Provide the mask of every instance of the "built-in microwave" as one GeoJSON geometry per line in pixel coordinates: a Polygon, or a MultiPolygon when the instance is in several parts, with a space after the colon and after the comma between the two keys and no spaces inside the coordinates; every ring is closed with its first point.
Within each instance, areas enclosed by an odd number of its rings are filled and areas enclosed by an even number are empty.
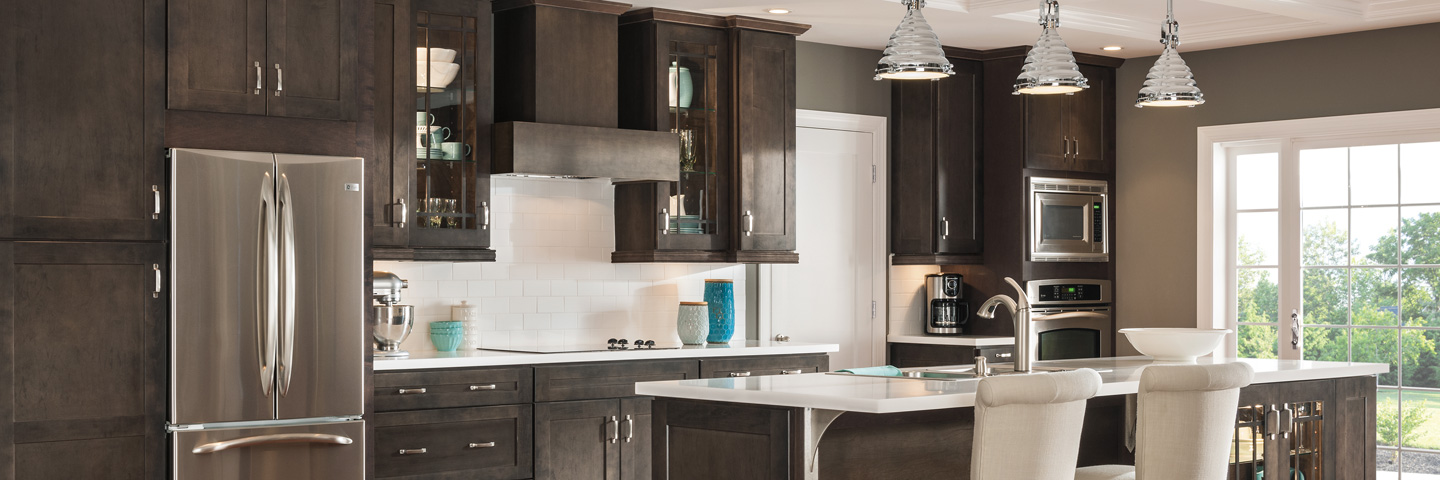
{"type": "Polygon", "coordinates": [[[1108,236],[1109,208],[1108,183],[1104,181],[1060,178],[1030,177],[1030,193],[1029,260],[1040,262],[1109,262],[1109,240],[1108,236]]]}

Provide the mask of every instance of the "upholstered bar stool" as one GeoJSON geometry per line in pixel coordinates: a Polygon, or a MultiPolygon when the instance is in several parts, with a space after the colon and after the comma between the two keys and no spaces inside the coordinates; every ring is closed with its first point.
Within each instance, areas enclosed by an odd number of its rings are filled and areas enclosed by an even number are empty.
{"type": "Polygon", "coordinates": [[[1074,475],[1087,399],[1094,396],[1101,384],[1100,376],[1090,368],[1067,372],[983,378],[979,383],[975,403],[975,420],[970,479],[975,480],[1071,480],[1074,475]]]}
{"type": "Polygon", "coordinates": [[[1253,371],[1249,365],[1242,363],[1212,365],[1151,365],[1142,370],[1138,396],[1136,443],[1136,465],[1105,465],[1079,468],[1074,478],[1080,480],[1224,480],[1238,406],[1239,389],[1252,383],[1253,371]]]}

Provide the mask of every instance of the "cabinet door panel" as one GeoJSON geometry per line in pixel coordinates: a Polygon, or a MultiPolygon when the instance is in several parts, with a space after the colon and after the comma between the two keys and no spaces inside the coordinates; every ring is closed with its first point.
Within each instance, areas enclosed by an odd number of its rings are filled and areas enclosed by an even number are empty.
{"type": "Polygon", "coordinates": [[[615,400],[592,400],[592,401],[540,403],[535,405],[535,480],[615,480],[620,475],[620,449],[612,441],[618,434],[614,421],[619,419],[619,402],[615,400]]]}
{"type": "Polygon", "coordinates": [[[105,479],[110,480],[140,480],[157,476],[146,474],[146,464],[144,436],[25,444],[15,446],[16,463],[13,478],[31,480],[105,479]]]}
{"type": "Polygon", "coordinates": [[[1066,140],[1065,123],[1065,107],[1066,95],[1024,95],[1025,111],[1025,166],[1029,168],[1059,170],[1069,169],[1068,145],[1066,140]]]}
{"type": "Polygon", "coordinates": [[[169,109],[262,115],[266,113],[266,93],[275,86],[267,81],[267,71],[273,71],[273,66],[266,67],[266,0],[171,0],[168,5],[169,109]]]}
{"type": "Polygon", "coordinates": [[[268,51],[264,69],[274,82],[266,94],[269,115],[334,120],[353,120],[355,115],[355,74],[357,59],[356,36],[356,9],[361,3],[345,0],[269,0],[268,21],[268,51]]]}
{"type": "Polygon", "coordinates": [[[408,85],[412,74],[411,23],[409,4],[406,0],[376,2],[374,18],[374,132],[373,153],[366,163],[367,199],[371,213],[371,245],[400,247],[408,244],[409,218],[414,212],[414,199],[409,197],[409,186],[412,180],[415,136],[402,134],[414,126],[412,94],[399,87],[408,85]]]}
{"type": "Polygon", "coordinates": [[[892,254],[931,254],[936,252],[934,240],[938,238],[935,187],[935,82],[898,82],[892,82],[892,149],[890,178],[891,214],[890,221],[892,254]]]}
{"type": "Polygon", "coordinates": [[[1070,169],[1096,173],[1111,173],[1111,163],[1108,159],[1113,158],[1109,137],[1112,133],[1114,116],[1110,113],[1114,107],[1113,70],[1097,66],[1081,65],[1080,70],[1089,80],[1091,87],[1066,98],[1066,134],[1072,141],[1072,155],[1073,163],[1070,169]]]}
{"type": "Polygon", "coordinates": [[[652,475],[652,417],[651,408],[653,397],[621,399],[621,420],[624,424],[620,445],[621,457],[621,480],[649,480],[652,475]]]}
{"type": "Polygon", "coordinates": [[[739,184],[738,208],[734,217],[739,220],[738,251],[794,251],[796,246],[795,197],[796,153],[795,120],[795,40],[794,36],[738,29],[735,34],[737,104],[735,140],[738,151],[737,180],[739,184]]]}
{"type": "Polygon", "coordinates": [[[980,254],[982,239],[982,202],[981,161],[982,95],[979,63],[955,60],[956,74],[935,84],[936,97],[935,168],[936,194],[938,202],[937,220],[940,228],[936,236],[936,253],[957,254],[980,254]]]}
{"type": "Polygon", "coordinates": [[[164,106],[159,100],[163,87],[164,2],[152,0],[119,0],[102,2],[11,2],[0,8],[0,36],[7,37],[0,52],[0,172],[0,238],[128,240],[160,240],[165,222],[152,216],[156,208],[155,186],[164,186],[162,138],[164,106]]]}
{"type": "MultiPolygon", "coordinates": [[[[155,268],[165,269],[165,248],[162,244],[0,243],[0,337],[10,339],[0,344],[0,393],[0,414],[14,422],[0,429],[0,444],[15,444],[15,471],[31,471],[70,447],[113,453],[112,448],[122,449],[140,465],[131,473],[124,467],[96,464],[93,473],[56,477],[50,472],[35,478],[157,478],[165,475],[165,435],[156,426],[164,423],[167,344],[164,295],[154,296],[155,268]],[[68,442],[106,438],[103,442],[68,442]]],[[[85,463],[69,467],[85,469],[85,463]]]]}
{"type": "Polygon", "coordinates": [[[462,478],[474,480],[505,480],[530,477],[532,471],[531,456],[533,446],[531,404],[487,407],[424,410],[409,412],[376,414],[376,476],[382,478],[462,478]],[[400,449],[426,449],[426,454],[401,456],[400,449]]]}

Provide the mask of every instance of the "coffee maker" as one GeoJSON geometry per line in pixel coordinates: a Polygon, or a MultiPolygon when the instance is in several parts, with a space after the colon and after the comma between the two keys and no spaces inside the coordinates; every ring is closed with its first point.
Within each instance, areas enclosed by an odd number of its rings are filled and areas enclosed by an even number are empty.
{"type": "Polygon", "coordinates": [[[963,277],[959,274],[930,274],[925,278],[927,306],[926,321],[926,333],[933,335],[961,335],[964,324],[968,321],[969,307],[967,302],[963,301],[963,277]]]}

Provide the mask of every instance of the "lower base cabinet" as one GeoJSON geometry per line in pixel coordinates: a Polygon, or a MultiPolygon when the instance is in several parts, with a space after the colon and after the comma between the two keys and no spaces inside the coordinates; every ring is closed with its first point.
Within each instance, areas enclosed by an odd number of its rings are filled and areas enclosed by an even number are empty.
{"type": "Polygon", "coordinates": [[[536,404],[535,427],[535,479],[540,480],[582,480],[587,479],[606,480],[650,478],[650,398],[623,398],[614,399],[544,403],[536,404]]]}
{"type": "Polygon", "coordinates": [[[1013,346],[995,346],[981,347],[954,345],[915,344],[905,343],[888,343],[889,364],[899,368],[907,368],[973,364],[976,357],[986,357],[988,362],[993,363],[1013,362],[1013,346]]]}
{"type": "Polygon", "coordinates": [[[408,412],[382,413],[376,415],[376,476],[380,478],[409,479],[437,479],[510,480],[529,477],[532,461],[532,407],[528,405],[505,405],[490,407],[439,409],[408,412]]]}

